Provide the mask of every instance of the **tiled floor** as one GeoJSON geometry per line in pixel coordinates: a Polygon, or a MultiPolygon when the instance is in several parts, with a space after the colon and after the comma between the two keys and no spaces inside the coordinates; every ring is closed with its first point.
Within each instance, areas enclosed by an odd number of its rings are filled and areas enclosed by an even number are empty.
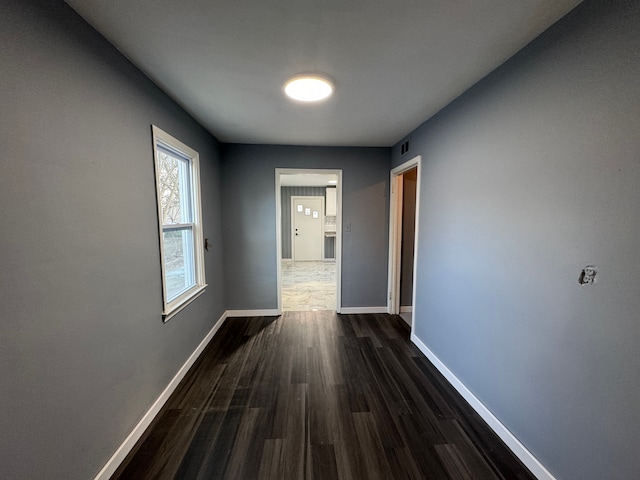
{"type": "Polygon", "coordinates": [[[282,311],[336,310],[336,297],[337,283],[335,262],[316,261],[304,262],[282,261],[282,311]]]}

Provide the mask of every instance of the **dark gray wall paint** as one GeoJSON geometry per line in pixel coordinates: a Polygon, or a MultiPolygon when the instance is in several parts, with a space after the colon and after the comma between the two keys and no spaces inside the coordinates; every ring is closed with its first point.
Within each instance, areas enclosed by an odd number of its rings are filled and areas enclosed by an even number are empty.
{"type": "MultiPolygon", "coordinates": [[[[307,187],[301,186],[299,187],[281,187],[281,210],[282,232],[282,259],[292,259],[291,231],[291,196],[319,196],[326,197],[326,187],[307,187]]],[[[335,259],[335,237],[324,237],[324,259],[335,259]]]]}
{"type": "Polygon", "coordinates": [[[0,416],[0,470],[6,479],[89,479],[96,475],[223,312],[222,254],[218,146],[212,138],[61,1],[4,0],[0,6],[0,142],[3,151],[0,157],[0,303],[2,310],[0,325],[0,381],[3,407],[0,416]],[[200,152],[204,230],[215,246],[206,256],[207,293],[166,324],[161,321],[162,302],[151,132],[152,122],[200,152]]]}
{"type": "Polygon", "coordinates": [[[402,175],[403,179],[403,199],[402,222],[401,264],[400,287],[400,306],[412,306],[413,284],[414,249],[415,239],[416,192],[417,180],[417,168],[413,168],[402,175]]]}
{"type": "Polygon", "coordinates": [[[341,148],[251,145],[225,145],[223,152],[222,183],[224,203],[223,212],[223,227],[225,238],[225,275],[227,283],[227,305],[229,309],[277,309],[275,183],[275,168],[322,168],[343,170],[343,223],[351,225],[351,231],[343,231],[342,282],[342,305],[346,307],[381,306],[386,304],[388,233],[388,185],[390,150],[385,148],[341,148]]]}
{"type": "MultiPolygon", "coordinates": [[[[499,69],[411,135],[411,156],[422,154],[419,263],[414,321],[415,333],[558,479],[602,480],[640,478],[640,458],[637,453],[640,430],[640,357],[638,350],[640,335],[640,213],[640,61],[640,1],[587,1],[499,69]],[[579,286],[577,278],[587,263],[598,267],[597,283],[591,287],[579,286]]],[[[393,165],[402,163],[397,145],[394,149],[393,165]]]]}

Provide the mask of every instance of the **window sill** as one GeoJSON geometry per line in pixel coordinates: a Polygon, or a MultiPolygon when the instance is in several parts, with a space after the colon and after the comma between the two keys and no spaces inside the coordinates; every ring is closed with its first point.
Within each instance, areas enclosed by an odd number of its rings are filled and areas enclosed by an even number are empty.
{"type": "Polygon", "coordinates": [[[165,310],[162,316],[163,323],[165,323],[181,311],[201,295],[203,294],[207,286],[207,283],[194,289],[189,295],[165,310]]]}

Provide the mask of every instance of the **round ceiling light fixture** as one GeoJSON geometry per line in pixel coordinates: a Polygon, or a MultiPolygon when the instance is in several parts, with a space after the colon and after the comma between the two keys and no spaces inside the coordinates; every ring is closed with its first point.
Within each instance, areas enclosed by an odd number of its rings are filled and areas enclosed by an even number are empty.
{"type": "Polygon", "coordinates": [[[323,76],[315,75],[296,75],[287,81],[284,87],[284,91],[288,97],[301,102],[317,102],[325,99],[331,96],[334,90],[334,85],[329,79],[323,76]]]}

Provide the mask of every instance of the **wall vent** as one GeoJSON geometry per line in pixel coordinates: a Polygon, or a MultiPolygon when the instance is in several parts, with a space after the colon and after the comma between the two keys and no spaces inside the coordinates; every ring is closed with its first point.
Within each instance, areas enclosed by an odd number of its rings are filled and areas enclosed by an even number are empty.
{"type": "Polygon", "coordinates": [[[404,155],[409,152],[409,140],[407,140],[401,144],[401,155],[404,155]]]}

